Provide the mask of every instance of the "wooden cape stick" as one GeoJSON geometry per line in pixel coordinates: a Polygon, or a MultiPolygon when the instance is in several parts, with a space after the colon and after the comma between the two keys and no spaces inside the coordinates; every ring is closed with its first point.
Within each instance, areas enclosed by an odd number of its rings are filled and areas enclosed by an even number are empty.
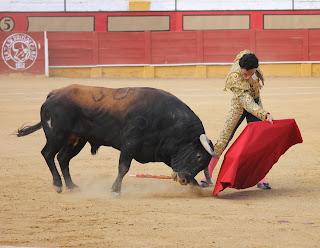
{"type": "Polygon", "coordinates": [[[162,179],[173,179],[173,177],[172,176],[160,175],[153,175],[149,174],[137,173],[138,174],[134,174],[130,175],[131,177],[144,178],[162,179]]]}

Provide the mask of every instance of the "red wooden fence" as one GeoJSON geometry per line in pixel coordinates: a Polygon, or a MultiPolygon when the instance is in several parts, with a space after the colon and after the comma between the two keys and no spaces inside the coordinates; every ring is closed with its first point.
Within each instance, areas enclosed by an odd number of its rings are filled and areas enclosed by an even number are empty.
{"type": "Polygon", "coordinates": [[[320,60],[320,31],[318,30],[309,30],[308,33],[309,34],[308,39],[308,50],[309,58],[307,59],[315,61],[316,60],[320,60]]]}
{"type": "Polygon", "coordinates": [[[113,33],[105,32],[56,32],[48,33],[49,47],[49,66],[64,66],[116,64],[165,64],[188,63],[212,63],[231,62],[236,54],[243,49],[250,49],[256,53],[261,61],[267,62],[282,61],[320,61],[320,30],[217,30],[213,31],[196,31],[174,32],[117,32],[113,33]]]}

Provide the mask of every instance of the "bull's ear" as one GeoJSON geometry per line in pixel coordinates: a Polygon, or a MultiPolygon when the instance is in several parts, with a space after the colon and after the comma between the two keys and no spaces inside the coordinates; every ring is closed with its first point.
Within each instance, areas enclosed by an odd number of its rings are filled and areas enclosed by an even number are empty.
{"type": "Polygon", "coordinates": [[[209,140],[205,134],[201,134],[199,138],[200,140],[200,142],[206,151],[212,156],[214,155],[214,152],[212,148],[212,142],[209,140]],[[210,143],[210,141],[211,142],[211,146],[210,143]]]}

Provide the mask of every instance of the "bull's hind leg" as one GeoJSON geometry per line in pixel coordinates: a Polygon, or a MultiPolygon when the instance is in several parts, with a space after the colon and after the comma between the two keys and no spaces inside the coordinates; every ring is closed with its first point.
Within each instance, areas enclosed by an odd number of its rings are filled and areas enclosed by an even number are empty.
{"type": "Polygon", "coordinates": [[[62,183],[60,175],[57,170],[54,160],[55,155],[56,155],[59,150],[60,149],[56,147],[58,146],[51,145],[47,142],[41,152],[48,166],[53,178],[53,185],[57,193],[61,193],[62,191],[62,183]]]}
{"type": "Polygon", "coordinates": [[[72,144],[67,144],[62,147],[57,156],[60,166],[65,182],[67,188],[71,190],[78,187],[77,185],[73,183],[70,173],[69,168],[69,164],[70,160],[80,152],[86,143],[86,139],[79,139],[76,145],[72,144]]]}
{"type": "Polygon", "coordinates": [[[53,98],[49,97],[46,102],[42,105],[40,113],[41,117],[41,123],[46,136],[47,142],[45,146],[41,152],[44,157],[51,172],[53,177],[53,184],[55,189],[58,193],[62,193],[62,183],[61,178],[58,172],[55,164],[54,159],[56,155],[66,143],[67,134],[68,135],[72,129],[73,118],[74,112],[69,109],[66,101],[54,100],[49,100],[53,98]]]}
{"type": "Polygon", "coordinates": [[[132,158],[124,153],[125,152],[121,152],[119,160],[118,175],[115,181],[112,186],[112,192],[119,193],[121,192],[121,187],[123,178],[127,173],[129,170],[131,164],[132,158]]]}

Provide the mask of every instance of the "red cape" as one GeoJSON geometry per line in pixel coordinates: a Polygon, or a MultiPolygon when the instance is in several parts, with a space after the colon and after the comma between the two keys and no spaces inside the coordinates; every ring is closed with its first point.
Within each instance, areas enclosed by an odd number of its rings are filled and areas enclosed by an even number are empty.
{"type": "Polygon", "coordinates": [[[260,180],[264,178],[271,168],[277,162],[281,155],[285,153],[290,147],[298,143],[302,143],[302,138],[298,127],[294,119],[289,119],[285,120],[274,120],[272,124],[266,121],[256,122],[249,123],[226,153],[214,188],[213,195],[216,196],[227,187],[239,189],[249,188],[257,184],[260,180]]]}

